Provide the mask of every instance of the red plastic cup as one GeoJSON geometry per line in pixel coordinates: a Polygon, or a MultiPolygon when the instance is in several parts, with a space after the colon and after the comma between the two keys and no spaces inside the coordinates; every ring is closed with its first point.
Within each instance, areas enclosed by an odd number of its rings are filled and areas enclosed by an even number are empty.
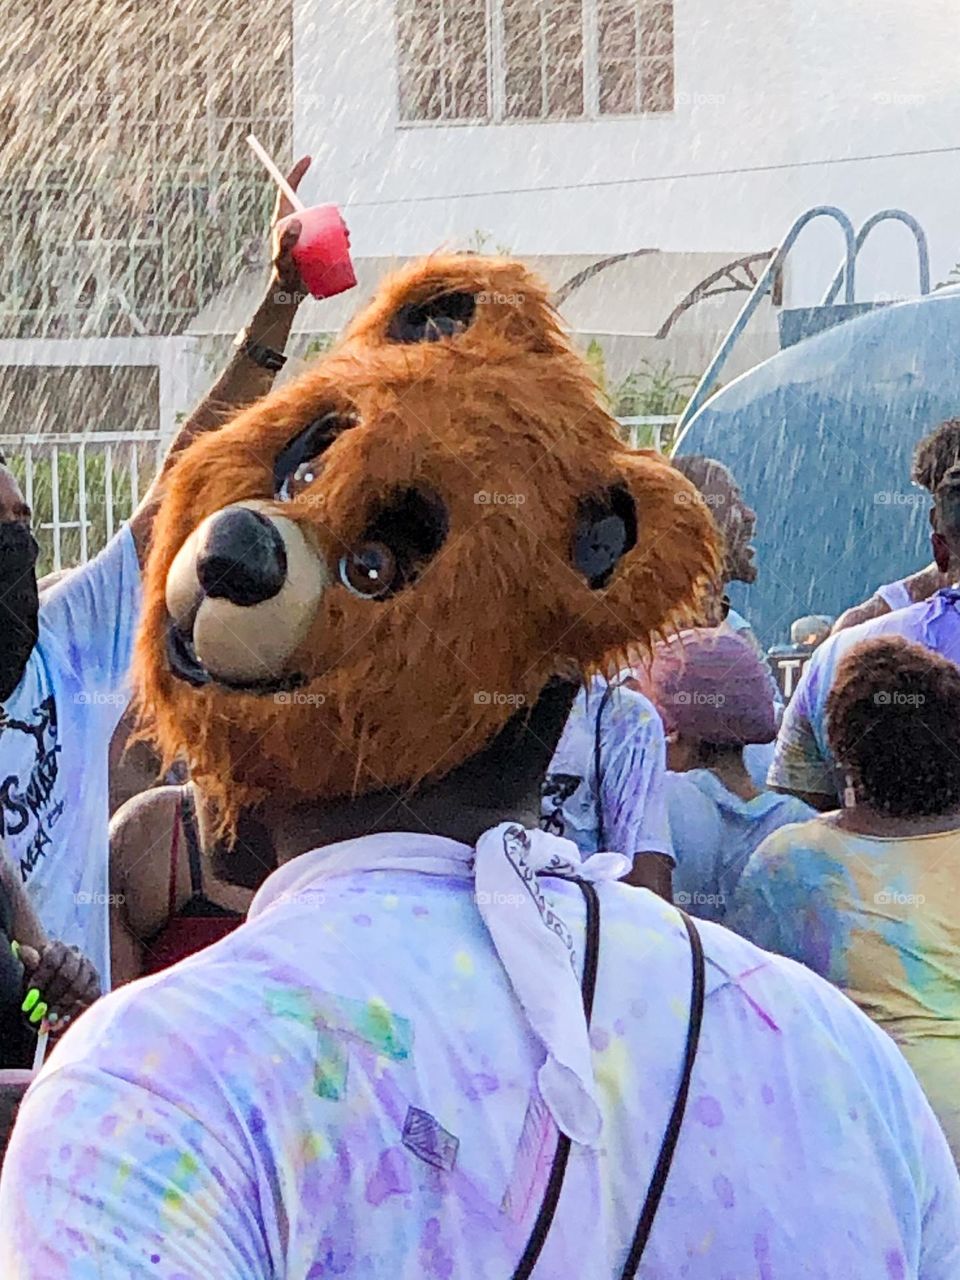
{"type": "Polygon", "coordinates": [[[291,221],[298,221],[301,226],[300,235],[292,253],[303,283],[313,296],[320,299],[333,297],[355,286],[357,282],[350,254],[348,229],[336,205],[328,204],[310,207],[287,216],[276,225],[279,236],[291,221]]]}

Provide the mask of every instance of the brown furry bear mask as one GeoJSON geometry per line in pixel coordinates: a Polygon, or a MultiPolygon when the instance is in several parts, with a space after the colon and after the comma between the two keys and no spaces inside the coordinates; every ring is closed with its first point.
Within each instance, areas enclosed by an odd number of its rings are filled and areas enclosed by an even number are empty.
{"type": "Polygon", "coordinates": [[[385,282],[335,350],[300,378],[189,447],[173,472],[153,536],[138,653],[141,701],[165,756],[185,755],[195,780],[231,825],[240,808],[279,795],[294,803],[412,786],[447,773],[479,752],[520,708],[531,708],[554,675],[584,675],[688,620],[719,570],[713,523],[691,485],[658,456],[624,448],[585,364],[571,348],[541,284],[517,262],[451,254],[415,263],[385,282]]]}

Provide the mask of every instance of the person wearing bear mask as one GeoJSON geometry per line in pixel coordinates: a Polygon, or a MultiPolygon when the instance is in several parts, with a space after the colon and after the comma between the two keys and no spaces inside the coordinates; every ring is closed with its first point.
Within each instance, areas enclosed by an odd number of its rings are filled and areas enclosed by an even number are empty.
{"type": "Polygon", "coordinates": [[[583,853],[575,842],[539,829],[540,786],[579,687],[696,619],[721,567],[715,527],[689,482],[657,456],[627,449],[550,305],[547,287],[515,261],[438,254],[387,279],[329,356],[183,454],[155,529],[136,656],[140,696],[166,758],[187,756],[193,782],[230,834],[252,808],[270,837],[278,867],[260,888],[242,925],[216,944],[102,999],[67,1032],[23,1102],[0,1181],[0,1272],[11,1280],[83,1280],[96,1276],[214,1277],[218,1280],[315,1280],[336,1275],[388,1280],[630,1280],[634,1277],[955,1280],[960,1271],[960,1180],[937,1122],[895,1044],[827,982],[710,922],[696,923],[652,892],[624,884],[634,850],[583,853]]]}

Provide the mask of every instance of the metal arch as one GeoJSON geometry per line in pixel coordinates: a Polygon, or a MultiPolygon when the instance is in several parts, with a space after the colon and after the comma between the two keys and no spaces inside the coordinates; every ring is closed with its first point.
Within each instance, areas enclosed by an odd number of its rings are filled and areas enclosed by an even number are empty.
{"type": "Polygon", "coordinates": [[[580,287],[588,281],[609,267],[623,261],[661,252],[659,249],[645,248],[634,251],[609,256],[594,263],[574,275],[558,288],[553,297],[553,306],[559,308],[580,287]]]}
{"type": "Polygon", "coordinates": [[[845,283],[845,301],[852,305],[855,296],[856,236],[851,220],[843,211],[834,206],[817,206],[808,210],[796,220],[772,258],[703,376],[680,417],[672,453],[676,453],[694,416],[706,401],[720,371],[726,362],[735,344],[758,308],[800,234],[809,223],[820,217],[829,217],[838,223],[844,234],[846,246],[845,283]]]}
{"type": "Polygon", "coordinates": [[[747,292],[748,288],[741,288],[734,279],[732,273],[739,269],[744,269],[750,277],[749,289],[753,289],[758,281],[750,272],[750,264],[768,261],[777,250],[771,250],[761,253],[752,254],[729,263],[713,272],[698,283],[674,308],[655,335],[659,339],[665,338],[681,315],[698,303],[707,298],[735,292],[747,292]],[[728,276],[733,282],[732,287],[712,290],[712,286],[728,276]]]}
{"type": "MultiPolygon", "coordinates": [[[[863,224],[856,237],[855,252],[857,258],[865,242],[876,226],[885,221],[898,221],[907,226],[913,233],[917,245],[920,297],[930,294],[930,272],[928,240],[925,231],[917,219],[905,211],[898,209],[888,209],[876,213],[863,224]]],[[[845,275],[846,267],[845,262],[839,269],[821,305],[828,306],[833,304],[845,275]]]]}

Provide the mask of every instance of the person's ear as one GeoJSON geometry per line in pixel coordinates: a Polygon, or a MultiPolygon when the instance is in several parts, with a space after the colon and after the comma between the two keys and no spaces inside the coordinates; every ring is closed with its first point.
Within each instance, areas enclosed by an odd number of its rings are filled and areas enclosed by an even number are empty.
{"type": "Polygon", "coordinates": [[[624,451],[617,459],[619,473],[581,495],[574,512],[569,555],[571,566],[581,585],[569,602],[573,612],[563,646],[570,645],[570,657],[581,666],[597,665],[599,657],[648,647],[653,637],[695,622],[705,594],[719,582],[721,563],[718,534],[710,513],[694,486],[657,454],[624,451]]]}
{"type": "Polygon", "coordinates": [[[952,559],[951,552],[946,539],[942,533],[934,531],[931,536],[931,542],[934,559],[941,574],[946,574],[950,571],[952,559]]]}

